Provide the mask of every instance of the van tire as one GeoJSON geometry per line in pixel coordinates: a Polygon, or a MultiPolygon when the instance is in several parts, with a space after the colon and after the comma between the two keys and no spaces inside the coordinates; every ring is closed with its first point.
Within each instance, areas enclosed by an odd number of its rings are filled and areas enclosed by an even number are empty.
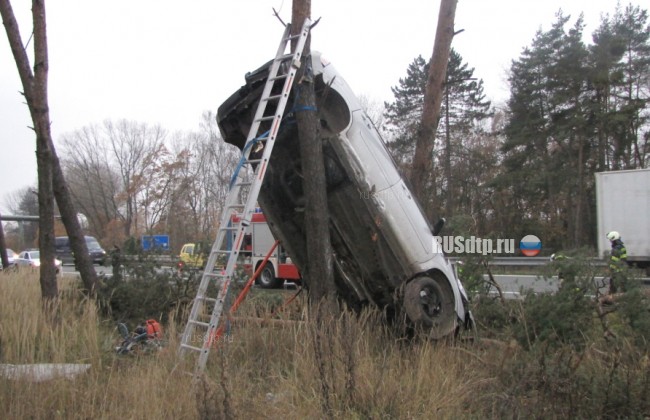
{"type": "Polygon", "coordinates": [[[427,276],[420,276],[411,281],[405,286],[404,295],[404,306],[408,317],[416,329],[425,330],[428,336],[433,339],[440,339],[454,332],[456,328],[456,317],[453,291],[445,279],[437,279],[427,276]]]}
{"type": "Polygon", "coordinates": [[[274,269],[272,264],[267,263],[257,279],[257,284],[262,288],[266,289],[270,289],[279,288],[281,281],[275,277],[274,269]]]}

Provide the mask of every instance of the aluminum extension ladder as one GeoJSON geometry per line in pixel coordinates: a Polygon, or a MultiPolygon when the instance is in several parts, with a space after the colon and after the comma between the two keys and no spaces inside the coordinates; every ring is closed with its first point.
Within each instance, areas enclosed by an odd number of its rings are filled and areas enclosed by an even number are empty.
{"type": "Polygon", "coordinates": [[[311,20],[306,18],[300,33],[292,36],[290,24],[286,25],[277,53],[270,67],[268,76],[242,154],[240,164],[234,174],[221,218],[220,226],[203,274],[181,341],[179,352],[181,357],[191,353],[198,354],[194,375],[201,373],[205,368],[211,348],[217,336],[218,325],[223,311],[242,242],[247,233],[274,144],[297,71],[300,67],[303,50],[311,28],[311,20]],[[236,223],[231,218],[233,211],[242,215],[236,223]],[[262,151],[261,157],[250,159],[252,150],[256,152],[262,151]],[[283,83],[280,93],[274,93],[275,84],[283,83]],[[267,105],[276,109],[273,113],[266,112],[267,105]],[[223,265],[225,260],[224,267],[215,271],[215,267],[223,265]],[[291,43],[295,39],[295,47],[291,50],[291,43]],[[286,53],[287,45],[291,51],[286,53]]]}

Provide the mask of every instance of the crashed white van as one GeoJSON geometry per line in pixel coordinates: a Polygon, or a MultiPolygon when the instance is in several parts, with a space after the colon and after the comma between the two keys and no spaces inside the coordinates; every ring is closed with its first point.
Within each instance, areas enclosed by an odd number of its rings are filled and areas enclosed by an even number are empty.
{"type": "MultiPolygon", "coordinates": [[[[318,53],[312,53],[311,61],[324,150],[331,239],[334,256],[335,279],[339,296],[354,308],[374,304],[393,318],[405,313],[413,326],[428,328],[433,338],[446,336],[471,323],[465,292],[452,267],[443,255],[430,226],[397,169],[380,135],[362,108],[349,86],[330,64],[318,53]]],[[[282,242],[295,263],[305,274],[308,263],[306,248],[304,202],[298,134],[290,99],[274,148],[259,199],[272,231],[282,242]]],[[[219,107],[217,119],[223,139],[242,149],[269,70],[268,64],[246,75],[246,83],[219,107]]],[[[310,279],[303,279],[308,288],[310,279]]]]}

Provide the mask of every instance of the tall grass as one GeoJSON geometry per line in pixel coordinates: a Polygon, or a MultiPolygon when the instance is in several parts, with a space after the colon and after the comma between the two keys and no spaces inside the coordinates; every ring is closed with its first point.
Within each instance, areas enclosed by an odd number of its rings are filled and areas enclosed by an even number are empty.
{"type": "Polygon", "coordinates": [[[204,376],[192,383],[192,360],[180,361],[176,353],[178,332],[174,319],[183,315],[172,314],[164,332],[170,344],[158,353],[133,357],[115,354],[114,347],[119,338],[112,321],[101,320],[94,302],[77,293],[74,281],[63,279],[55,317],[41,306],[37,275],[20,273],[10,275],[0,274],[0,363],[88,363],[92,369],[74,379],[57,379],[45,382],[0,378],[0,418],[167,419],[261,418],[280,419],[329,418],[363,419],[498,418],[543,417],[548,418],[645,417],[650,416],[650,366],[647,348],[624,339],[614,342],[596,338],[580,347],[544,342],[521,348],[515,340],[460,340],[436,343],[400,336],[372,311],[359,315],[346,312],[316,321],[308,318],[304,295],[295,301],[289,311],[275,316],[275,321],[260,322],[258,317],[269,319],[273,308],[264,304],[261,291],[253,290],[253,297],[245,302],[228,332],[211,354],[204,376]]]}
{"type": "Polygon", "coordinates": [[[73,280],[63,280],[61,297],[53,310],[56,316],[42,306],[37,275],[30,273],[0,274],[0,362],[10,364],[55,363],[75,363],[92,364],[89,372],[72,379],[60,378],[44,382],[34,382],[27,380],[11,380],[0,378],[0,405],[3,409],[2,418],[72,418],[196,418],[195,397],[183,390],[190,387],[189,377],[173,370],[178,360],[172,348],[152,357],[134,358],[116,357],[113,348],[118,337],[113,325],[102,322],[98,317],[94,302],[80,296],[73,280]]]}

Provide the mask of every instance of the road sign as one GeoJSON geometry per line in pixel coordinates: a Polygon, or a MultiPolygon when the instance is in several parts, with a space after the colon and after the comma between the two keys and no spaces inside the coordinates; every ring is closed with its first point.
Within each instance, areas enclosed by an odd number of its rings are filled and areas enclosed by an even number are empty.
{"type": "Polygon", "coordinates": [[[155,250],[162,251],[169,251],[169,235],[143,235],[141,239],[142,249],[145,251],[151,251],[155,250]]]}

